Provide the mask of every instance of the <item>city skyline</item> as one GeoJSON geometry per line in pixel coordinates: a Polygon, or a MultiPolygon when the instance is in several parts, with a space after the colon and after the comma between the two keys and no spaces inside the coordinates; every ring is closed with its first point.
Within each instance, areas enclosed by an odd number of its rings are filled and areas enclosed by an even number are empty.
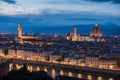
{"type": "Polygon", "coordinates": [[[119,80],[120,78],[120,20],[120,0],[0,0],[0,80],[23,80],[21,79],[30,80],[86,80],[119,80]]]}
{"type": "Polygon", "coordinates": [[[46,33],[68,33],[74,25],[78,28],[78,32],[81,34],[88,34],[96,22],[97,23],[98,23],[100,28],[102,29],[104,34],[120,34],[120,16],[119,8],[120,6],[120,1],[116,0],[100,0],[102,1],[94,0],[83,0],[79,1],[75,0],[67,0],[63,1],[55,0],[45,0],[47,1],[41,0],[30,0],[29,2],[18,0],[1,0],[0,3],[1,6],[0,11],[0,28],[1,26],[0,32],[4,32],[15,33],[17,32],[17,25],[18,23],[22,23],[24,25],[23,28],[26,32],[30,32],[35,33],[33,32],[46,33]]]}

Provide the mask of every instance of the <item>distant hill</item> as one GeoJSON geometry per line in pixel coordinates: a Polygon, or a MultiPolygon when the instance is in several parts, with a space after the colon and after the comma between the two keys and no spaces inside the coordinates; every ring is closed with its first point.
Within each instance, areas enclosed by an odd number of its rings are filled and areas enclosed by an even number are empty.
{"type": "MultiPolygon", "coordinates": [[[[30,32],[35,33],[33,32],[44,33],[61,33],[66,34],[72,31],[72,27],[74,26],[48,26],[50,27],[46,26],[44,27],[40,27],[37,29],[30,30],[30,32]]],[[[119,35],[120,33],[120,26],[119,25],[111,24],[103,25],[99,24],[99,26],[102,31],[104,35],[119,35]]],[[[82,34],[89,34],[92,29],[94,26],[94,24],[89,24],[91,25],[75,25],[77,28],[77,33],[82,34]]]]}

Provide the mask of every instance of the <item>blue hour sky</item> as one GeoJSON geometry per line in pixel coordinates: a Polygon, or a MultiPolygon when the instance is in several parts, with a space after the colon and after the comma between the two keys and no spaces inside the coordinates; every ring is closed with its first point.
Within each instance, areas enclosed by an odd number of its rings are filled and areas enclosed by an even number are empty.
{"type": "Polygon", "coordinates": [[[0,32],[5,32],[16,33],[17,31],[17,25],[18,23],[22,23],[24,31],[25,32],[31,32],[50,33],[67,33],[71,31],[72,26],[77,26],[78,32],[81,34],[88,34],[93,27],[95,23],[98,23],[100,28],[102,29],[104,34],[120,34],[120,0],[0,0],[0,32]]]}

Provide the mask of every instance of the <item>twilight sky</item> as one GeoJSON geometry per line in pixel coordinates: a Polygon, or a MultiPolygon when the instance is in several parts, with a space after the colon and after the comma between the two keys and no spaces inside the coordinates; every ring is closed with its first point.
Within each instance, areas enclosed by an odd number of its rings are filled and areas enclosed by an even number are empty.
{"type": "Polygon", "coordinates": [[[83,34],[89,34],[90,31],[93,27],[95,23],[98,23],[104,34],[120,34],[120,0],[0,0],[0,32],[9,32],[16,33],[17,31],[17,25],[18,23],[22,23],[23,27],[23,32],[31,32],[50,33],[67,33],[71,31],[72,26],[76,25],[78,30],[78,33],[83,34]]]}

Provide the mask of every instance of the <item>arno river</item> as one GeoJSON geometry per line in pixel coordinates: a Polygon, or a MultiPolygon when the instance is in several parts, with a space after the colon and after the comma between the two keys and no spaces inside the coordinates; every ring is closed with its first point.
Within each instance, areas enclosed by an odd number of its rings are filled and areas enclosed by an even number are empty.
{"type": "MultiPolygon", "coordinates": [[[[27,67],[29,71],[36,71],[43,70],[53,77],[53,78],[58,75],[63,75],[75,77],[80,78],[84,78],[90,80],[117,80],[115,78],[111,76],[101,75],[97,75],[93,74],[83,73],[79,72],[78,74],[78,72],[74,72],[69,70],[70,71],[59,69],[51,68],[43,66],[34,66],[31,65],[27,66],[27,67]]],[[[19,69],[23,66],[21,65],[16,64],[16,69],[19,69]]],[[[9,67],[10,70],[14,69],[13,68],[13,64],[10,64],[9,67]]]]}

